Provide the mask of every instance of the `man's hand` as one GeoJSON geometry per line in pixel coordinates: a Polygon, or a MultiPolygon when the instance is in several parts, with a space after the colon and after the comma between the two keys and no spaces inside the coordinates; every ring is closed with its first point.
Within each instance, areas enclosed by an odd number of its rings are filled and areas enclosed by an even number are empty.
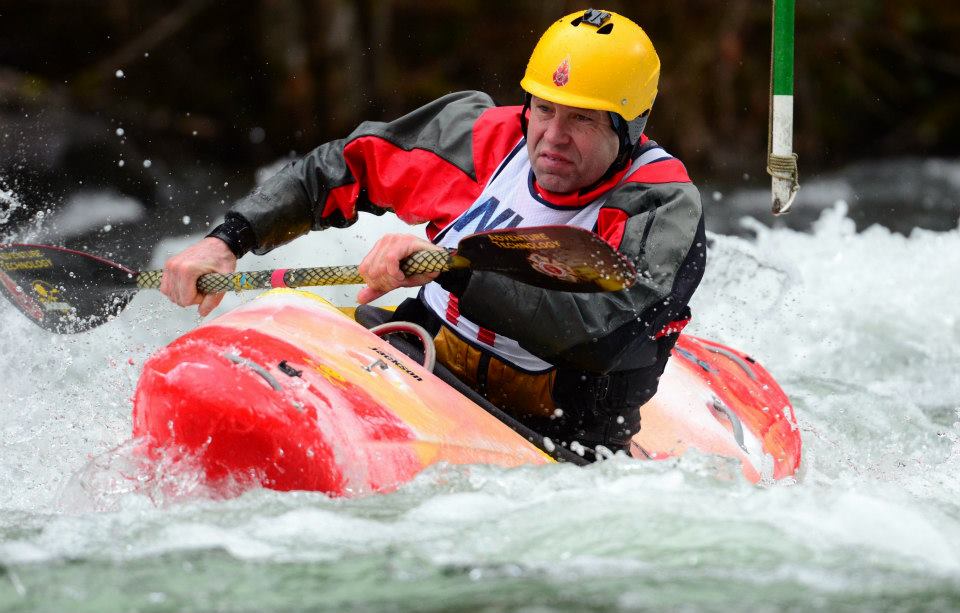
{"type": "Polygon", "coordinates": [[[358,304],[366,304],[399,287],[412,287],[424,285],[438,276],[439,272],[427,273],[406,277],[400,269],[400,261],[416,252],[424,250],[442,250],[436,245],[413,235],[401,234],[387,234],[378,240],[359,266],[359,272],[367,284],[357,295],[358,304]]]}
{"type": "Polygon", "coordinates": [[[235,272],[237,259],[223,241],[217,238],[207,237],[166,261],[163,268],[163,276],[159,290],[176,304],[184,307],[197,304],[199,316],[206,316],[222,301],[224,293],[203,295],[198,292],[196,286],[198,278],[204,274],[215,272],[225,274],[235,272]]]}

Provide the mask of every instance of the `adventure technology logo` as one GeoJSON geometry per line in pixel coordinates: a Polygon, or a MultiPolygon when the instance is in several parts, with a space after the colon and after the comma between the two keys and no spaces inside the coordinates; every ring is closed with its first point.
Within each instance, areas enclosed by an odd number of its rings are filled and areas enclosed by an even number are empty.
{"type": "Polygon", "coordinates": [[[562,87],[568,83],[570,70],[568,59],[564,59],[553,74],[553,81],[558,87],[562,87]]]}

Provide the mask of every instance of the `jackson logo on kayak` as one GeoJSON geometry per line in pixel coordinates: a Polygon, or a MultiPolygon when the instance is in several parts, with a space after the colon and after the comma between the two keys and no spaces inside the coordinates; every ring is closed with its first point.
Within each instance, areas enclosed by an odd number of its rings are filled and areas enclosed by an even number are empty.
{"type": "Polygon", "coordinates": [[[400,370],[413,378],[417,381],[423,381],[422,377],[413,372],[392,355],[376,347],[367,347],[371,350],[395,366],[400,370]]]}

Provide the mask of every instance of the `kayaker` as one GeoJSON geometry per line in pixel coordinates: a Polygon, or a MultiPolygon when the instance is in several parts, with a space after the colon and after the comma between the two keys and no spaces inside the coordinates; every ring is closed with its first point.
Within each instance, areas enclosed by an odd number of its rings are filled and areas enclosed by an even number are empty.
{"type": "Polygon", "coordinates": [[[652,397],[678,334],[691,316],[687,305],[704,272],[706,243],[700,197],[682,164],[643,133],[657,92],[660,63],[652,43],[640,27],[622,15],[593,9],[565,16],[550,26],[535,46],[520,84],[526,93],[522,105],[498,108],[484,92],[451,93],[392,122],[365,122],[344,139],[325,143],[285,168],[230,208],[223,222],[204,239],[166,262],[161,290],[179,306],[198,305],[201,316],[213,311],[223,295],[198,296],[194,285],[201,273],[234,271],[237,258],[250,251],[261,255],[310,231],[348,227],[363,212],[379,214],[389,210],[410,224],[427,223],[428,242],[411,234],[384,235],[363,260],[359,269],[367,284],[357,297],[364,304],[398,287],[424,286],[417,297],[401,303],[396,318],[419,322],[434,333],[439,362],[488,399],[555,442],[624,451],[640,426],[640,407],[652,397]],[[404,278],[398,262],[420,249],[454,246],[463,235],[493,228],[567,223],[593,230],[634,261],[643,277],[630,289],[609,293],[575,294],[533,288],[494,273],[461,271],[404,278]]]}

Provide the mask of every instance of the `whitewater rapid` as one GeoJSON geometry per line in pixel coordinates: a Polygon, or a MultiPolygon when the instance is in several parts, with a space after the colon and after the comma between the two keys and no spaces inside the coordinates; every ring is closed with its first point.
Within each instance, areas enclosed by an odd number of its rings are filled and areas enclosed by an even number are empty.
{"type": "MultiPolygon", "coordinates": [[[[582,469],[565,465],[508,470],[490,467],[435,467],[396,493],[338,501],[319,494],[254,491],[229,501],[210,500],[185,474],[173,479],[126,464],[132,395],[140,368],[149,354],[199,323],[195,313],[173,307],[155,293],[141,292],[118,319],[82,336],[58,336],[42,331],[4,302],[0,313],[0,610],[106,611],[318,609],[645,610],[950,610],[960,607],[960,299],[960,231],[895,234],[877,225],[857,233],[842,202],[824,212],[810,234],[748,222],[753,238],[712,235],[706,277],[692,304],[694,319],[687,331],[747,351],[774,375],[791,398],[804,439],[804,466],[798,481],[755,488],[726,463],[693,454],[676,461],[642,463],[621,458],[582,469]]],[[[249,255],[240,262],[245,269],[358,262],[376,234],[395,226],[389,218],[372,218],[346,230],[318,233],[260,259],[249,255]]],[[[163,241],[154,254],[154,267],[194,238],[163,241]]],[[[357,288],[320,291],[337,304],[351,304],[357,288]]],[[[252,296],[228,295],[220,312],[252,296]]]]}

